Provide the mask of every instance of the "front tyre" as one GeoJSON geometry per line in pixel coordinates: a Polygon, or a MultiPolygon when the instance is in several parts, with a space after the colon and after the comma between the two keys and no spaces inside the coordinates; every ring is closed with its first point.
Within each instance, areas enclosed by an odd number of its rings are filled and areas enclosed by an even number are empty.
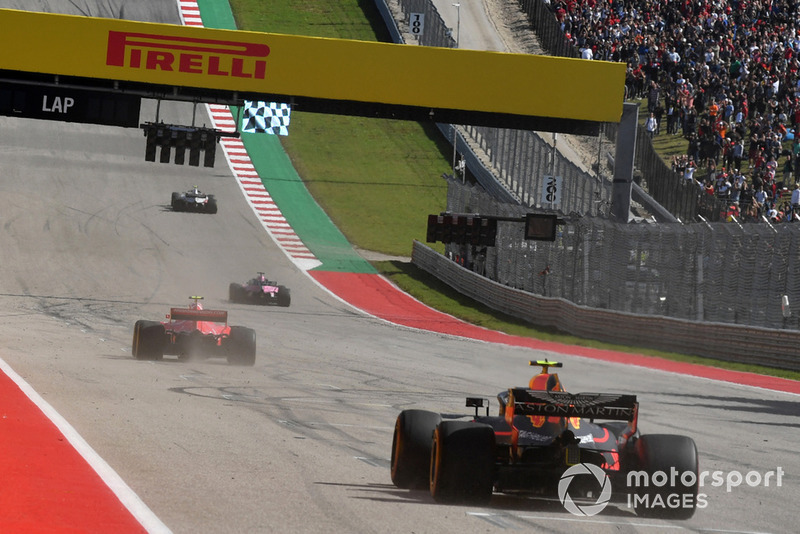
{"type": "Polygon", "coordinates": [[[250,328],[239,326],[232,326],[226,343],[228,353],[227,360],[230,365],[252,366],[255,364],[256,350],[256,334],[254,330],[250,328]]]}
{"type": "Polygon", "coordinates": [[[431,455],[430,482],[430,490],[433,499],[439,503],[485,505],[490,501],[493,491],[496,459],[494,430],[490,425],[461,421],[444,421],[436,427],[431,455]]]}
{"type": "Polygon", "coordinates": [[[433,434],[436,427],[442,420],[440,414],[423,410],[404,410],[397,417],[393,438],[391,461],[391,480],[398,488],[407,489],[426,489],[429,485],[429,473],[433,434]]]}

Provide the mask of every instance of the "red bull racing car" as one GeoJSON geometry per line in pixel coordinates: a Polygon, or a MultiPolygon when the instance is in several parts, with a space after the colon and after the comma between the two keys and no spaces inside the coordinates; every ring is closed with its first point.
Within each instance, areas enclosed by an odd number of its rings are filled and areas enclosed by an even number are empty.
{"type": "Polygon", "coordinates": [[[514,387],[498,394],[499,412],[496,416],[489,415],[488,399],[470,397],[465,404],[475,410],[474,415],[465,418],[421,410],[403,410],[396,419],[391,458],[391,478],[396,487],[408,489],[428,489],[436,502],[486,504],[494,492],[549,497],[557,494],[566,509],[576,514],[587,509],[577,509],[575,502],[580,499],[595,501],[587,508],[597,513],[612,499],[625,501],[641,516],[687,519],[694,514],[698,496],[698,454],[694,441],[687,436],[661,434],[641,435],[638,428],[638,403],[635,395],[612,393],[566,393],[556,373],[549,373],[550,367],[561,367],[561,363],[544,360],[529,364],[542,366],[542,372],[531,379],[527,387],[514,387]]]}
{"type": "Polygon", "coordinates": [[[135,322],[132,345],[132,354],[138,360],[161,360],[164,355],[177,355],[180,360],[219,357],[226,358],[229,364],[250,366],[254,365],[256,353],[256,334],[253,329],[240,326],[228,326],[227,321],[227,310],[205,310],[199,302],[203,297],[193,296],[193,303],[187,308],[171,308],[166,322],[139,320],[135,322]]]}
{"type": "Polygon", "coordinates": [[[259,272],[256,277],[243,284],[233,283],[229,284],[229,301],[237,303],[249,303],[289,307],[291,303],[291,297],[290,290],[286,287],[268,279],[263,272],[259,272]]]}
{"type": "Polygon", "coordinates": [[[171,205],[173,211],[196,212],[212,214],[217,213],[217,202],[214,196],[203,193],[196,187],[186,192],[172,192],[171,205]]]}

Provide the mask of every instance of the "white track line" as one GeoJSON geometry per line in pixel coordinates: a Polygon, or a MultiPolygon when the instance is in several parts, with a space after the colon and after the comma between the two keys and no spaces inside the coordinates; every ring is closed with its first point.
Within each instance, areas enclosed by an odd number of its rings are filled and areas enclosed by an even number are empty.
{"type": "Polygon", "coordinates": [[[157,534],[171,533],[171,531],[124,481],[97,453],[64,418],[3,360],[0,358],[0,370],[14,382],[20,389],[58,429],[72,446],[98,475],[142,526],[150,533],[157,534]]]}

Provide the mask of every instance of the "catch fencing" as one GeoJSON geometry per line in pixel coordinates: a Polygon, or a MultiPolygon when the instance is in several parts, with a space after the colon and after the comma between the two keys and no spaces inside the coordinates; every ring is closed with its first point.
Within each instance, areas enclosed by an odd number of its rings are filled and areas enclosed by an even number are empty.
{"type": "MultiPolygon", "coordinates": [[[[459,152],[466,153],[468,144],[479,156],[466,158],[472,172],[483,186],[508,201],[518,202],[533,209],[553,209],[565,213],[594,216],[610,216],[612,169],[606,167],[607,155],[615,151],[617,124],[604,124],[598,138],[582,137],[580,144],[597,146],[597,156],[590,170],[584,170],[552,147],[558,144],[553,135],[536,132],[471,126],[459,127],[459,152]],[[542,192],[551,176],[561,176],[565,188],[560,205],[549,205],[541,200],[542,192]]],[[[634,192],[635,200],[641,202],[653,200],[674,217],[686,222],[704,220],[715,222],[724,220],[728,206],[725,200],[710,197],[667,165],[657,153],[643,127],[638,126],[634,165],[637,171],[637,185],[634,192]],[[642,188],[646,195],[639,194],[638,187],[642,188]]],[[[416,38],[419,44],[427,46],[454,47],[456,43],[451,32],[430,0],[394,0],[398,8],[395,39],[402,43],[402,34],[409,32],[409,20],[412,13],[423,13],[425,18],[425,31],[416,38]]],[[[581,56],[565,36],[550,7],[544,0],[518,0],[544,50],[554,56],[575,58],[581,56]]],[[[449,140],[454,138],[450,125],[439,125],[449,140]]]]}
{"type": "Polygon", "coordinates": [[[401,14],[400,19],[395,22],[402,32],[412,36],[416,43],[422,46],[427,46],[453,48],[457,45],[451,28],[447,27],[431,0],[383,0],[387,5],[396,4],[401,14]],[[422,14],[424,18],[424,31],[417,33],[412,33],[410,26],[410,14],[422,14]]]}
{"type": "MultiPolygon", "coordinates": [[[[471,258],[488,278],[508,286],[541,295],[563,298],[580,305],[632,313],[663,316],[689,320],[741,324],[770,328],[798,328],[799,312],[783,317],[800,299],[800,264],[798,260],[800,225],[740,224],[718,221],[724,208],[664,165],[644,132],[637,134],[637,169],[653,197],[683,221],[693,221],[697,213],[705,211],[707,223],[677,224],[617,224],[608,219],[611,193],[610,179],[585,172],[570,162],[535,132],[470,126],[463,130],[485,158],[487,165],[519,202],[510,202],[451,179],[448,196],[448,210],[455,213],[474,213],[519,218],[532,208],[554,208],[541,201],[547,176],[563,176],[564,189],[560,210],[567,220],[555,243],[524,241],[520,224],[500,223],[497,245],[474,258],[472,252],[451,244],[448,251],[454,257],[471,258]]],[[[429,0],[397,0],[404,13],[426,8],[426,27],[445,25],[429,0]]],[[[617,125],[605,125],[603,137],[608,137],[611,147],[615,142],[617,125]]],[[[521,1],[522,8],[530,10],[542,0],[521,1]]],[[[536,7],[537,18],[545,18],[546,13],[536,7]]],[[[595,140],[599,155],[603,150],[600,140],[595,140]]],[[[431,33],[443,36],[447,31],[437,29],[431,33]]],[[[433,44],[452,46],[450,40],[433,44]]]]}
{"type": "MultiPolygon", "coordinates": [[[[530,208],[552,210],[583,215],[609,216],[612,186],[612,175],[602,176],[599,172],[591,173],[572,162],[558,150],[558,136],[530,131],[471,126],[457,126],[459,134],[458,146],[470,170],[482,186],[507,202],[517,202],[530,208]],[[550,177],[561,177],[562,188],[560,204],[554,205],[543,200],[543,193],[550,177]]],[[[455,47],[455,42],[451,32],[430,0],[397,0],[398,18],[396,22],[400,34],[409,35],[409,21],[413,13],[424,13],[425,25],[418,43],[426,46],[455,47]]],[[[582,136],[582,142],[597,148],[598,167],[603,144],[607,151],[610,145],[603,137],[582,136]]],[[[448,139],[453,139],[452,125],[438,125],[448,139]]]]}
{"type": "MultiPolygon", "coordinates": [[[[611,178],[600,176],[601,160],[611,152],[602,143],[615,147],[616,125],[605,125],[599,141],[597,168],[588,173],[553,150],[553,140],[534,132],[469,126],[460,128],[464,139],[476,153],[471,161],[480,161],[487,177],[479,183],[491,193],[448,176],[448,211],[521,219],[532,208],[553,208],[540,201],[545,177],[563,175],[566,189],[560,209],[564,219],[555,242],[525,241],[522,223],[502,221],[498,224],[497,246],[481,249],[447,244],[445,257],[432,258],[430,249],[416,242],[413,261],[467,294],[498,309],[503,308],[485,288],[501,288],[524,297],[513,299],[521,308],[501,310],[544,326],[551,323],[525,306],[541,306],[542,299],[568,303],[557,327],[581,336],[603,338],[624,336],[625,323],[638,326],[643,320],[648,327],[633,336],[632,343],[689,353],[798,369],[795,347],[800,337],[800,225],[742,224],[719,221],[726,208],[713,198],[707,198],[663,163],[641,128],[637,136],[636,160],[637,178],[651,196],[682,221],[697,221],[702,214],[707,223],[619,224],[610,220],[611,178]],[[592,308],[602,318],[591,335],[574,321],[578,315],[567,310],[592,308]],[[471,277],[448,280],[446,267],[470,273],[471,277]],[[483,181],[499,182],[507,195],[498,194],[483,181]]],[[[440,25],[430,46],[454,46],[449,32],[429,0],[387,0],[398,5],[405,17],[394,14],[399,34],[407,32],[408,12],[426,12],[426,27],[440,25]]],[[[519,1],[523,4],[542,4],[541,0],[519,1]]]]}
{"type": "Polygon", "coordinates": [[[517,289],[492,281],[449,259],[416,240],[413,249],[413,263],[464,294],[497,310],[536,325],[555,328],[577,336],[627,346],[638,346],[673,352],[703,356],[733,362],[763,365],[800,371],[800,362],[796,348],[800,343],[800,331],[774,329],[669,318],[620,312],[578,305],[567,300],[554,297],[546,297],[517,289]]]}
{"type": "MultiPolygon", "coordinates": [[[[601,217],[565,217],[554,242],[525,240],[522,222],[499,222],[495,247],[479,251],[453,244],[447,245],[448,256],[462,259],[465,266],[500,284],[544,296],[565,299],[583,306],[646,315],[654,315],[697,321],[739,324],[780,329],[799,328],[800,315],[800,224],[754,224],[743,226],[733,223],[683,224],[620,224],[601,217]]],[[[450,179],[448,183],[448,210],[455,213],[476,213],[507,218],[523,218],[526,210],[521,206],[497,202],[479,188],[450,179]]]]}

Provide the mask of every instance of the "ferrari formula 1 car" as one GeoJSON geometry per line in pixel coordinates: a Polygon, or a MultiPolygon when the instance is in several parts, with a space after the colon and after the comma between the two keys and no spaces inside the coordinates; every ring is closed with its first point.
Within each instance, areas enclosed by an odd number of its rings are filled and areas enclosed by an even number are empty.
{"type": "Polygon", "coordinates": [[[278,285],[277,282],[268,280],[263,272],[259,272],[258,276],[243,284],[233,283],[229,284],[229,301],[239,303],[272,304],[285,307],[290,306],[291,300],[290,290],[286,287],[282,285],[278,285]]]}
{"type": "Polygon", "coordinates": [[[173,211],[180,211],[197,212],[213,214],[217,213],[217,202],[214,196],[203,193],[196,187],[186,192],[172,192],[171,205],[173,211]]]}
{"type": "Polygon", "coordinates": [[[490,417],[487,398],[467,398],[466,406],[475,408],[474,416],[462,418],[421,410],[403,410],[396,419],[391,458],[391,478],[396,487],[408,489],[428,489],[437,502],[460,504],[486,504],[494,492],[550,497],[556,494],[569,511],[563,492],[568,489],[570,499],[589,499],[601,501],[599,512],[611,499],[624,500],[641,516],[687,519],[693,515],[698,501],[698,455],[694,441],[687,436],[659,434],[640,435],[638,428],[638,402],[634,395],[610,393],[587,393],[571,394],[564,391],[557,375],[548,372],[550,367],[561,367],[561,363],[545,361],[529,362],[542,367],[542,372],[531,379],[527,388],[511,388],[498,394],[499,415],[490,417]]]}
{"type": "Polygon", "coordinates": [[[192,296],[194,302],[187,308],[171,308],[166,322],[139,320],[135,323],[132,346],[132,354],[138,360],[161,360],[164,355],[177,355],[180,360],[199,358],[224,357],[230,364],[250,366],[254,365],[256,352],[256,334],[253,329],[240,326],[228,326],[227,321],[227,311],[219,310],[205,310],[199,301],[202,297],[192,296]]]}

